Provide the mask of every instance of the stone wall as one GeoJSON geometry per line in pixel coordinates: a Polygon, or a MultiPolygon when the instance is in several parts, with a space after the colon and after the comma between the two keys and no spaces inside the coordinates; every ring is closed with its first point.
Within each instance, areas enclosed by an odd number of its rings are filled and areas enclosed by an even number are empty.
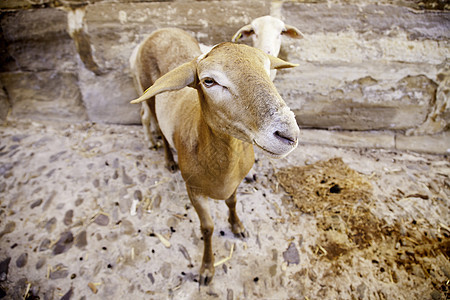
{"type": "Polygon", "coordinates": [[[80,1],[64,0],[7,0],[0,3],[0,82],[0,118],[22,118],[135,124],[139,123],[139,106],[128,104],[136,95],[129,72],[128,59],[133,48],[149,33],[158,28],[172,26],[187,30],[202,43],[210,45],[229,40],[236,31],[256,17],[271,14],[300,29],[306,38],[299,40],[283,39],[280,57],[301,65],[297,68],[279,71],[275,83],[283,97],[296,114],[299,125],[304,128],[359,130],[390,130],[412,134],[432,134],[448,130],[450,118],[449,88],[450,26],[450,6],[444,1],[393,0],[377,1],[370,0],[358,1],[321,0],[287,1],[117,1],[103,0],[80,1]]]}
{"type": "Polygon", "coordinates": [[[450,26],[450,13],[446,11],[417,11],[405,6],[367,4],[363,6],[350,4],[346,5],[323,3],[308,4],[295,2],[286,2],[281,5],[279,12],[285,21],[301,29],[307,37],[300,42],[286,41],[285,54],[290,61],[300,62],[300,67],[290,72],[283,72],[279,79],[278,84],[281,93],[295,111],[300,124],[320,128],[339,128],[353,130],[393,129],[408,129],[420,127],[425,121],[430,111],[436,105],[437,87],[444,84],[448,69],[450,26]]]}

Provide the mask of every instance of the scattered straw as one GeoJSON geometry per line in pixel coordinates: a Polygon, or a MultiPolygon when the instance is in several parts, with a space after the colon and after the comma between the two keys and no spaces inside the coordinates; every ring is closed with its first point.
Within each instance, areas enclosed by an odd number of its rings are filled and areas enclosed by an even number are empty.
{"type": "MultiPolygon", "coordinates": [[[[433,258],[441,255],[448,260],[450,249],[449,228],[446,222],[439,223],[435,232],[426,219],[412,219],[399,217],[393,224],[389,224],[384,220],[377,217],[372,211],[374,207],[374,198],[369,180],[376,175],[364,176],[351,169],[339,157],[327,161],[323,161],[307,166],[299,166],[275,170],[277,178],[280,184],[289,195],[294,205],[294,209],[313,215],[316,219],[319,236],[312,250],[320,260],[325,259],[333,262],[331,268],[333,272],[338,273],[347,265],[353,255],[357,255],[366,258],[372,258],[373,263],[380,266],[374,274],[380,278],[384,278],[387,274],[389,282],[396,284],[399,280],[399,270],[403,270],[414,276],[419,276],[411,272],[421,270],[424,278],[432,281],[433,286],[442,286],[442,281],[439,277],[432,275],[441,272],[434,267],[433,258]]],[[[433,197],[424,193],[411,193],[397,189],[399,199],[420,198],[426,200],[433,197]]],[[[295,218],[291,217],[289,222],[296,222],[295,218]]]]}
{"type": "Polygon", "coordinates": [[[232,244],[231,247],[229,255],[225,258],[219,261],[214,264],[214,267],[216,267],[226,262],[232,258],[232,256],[234,249],[234,244],[232,244]]]}
{"type": "Polygon", "coordinates": [[[29,295],[28,294],[30,290],[31,286],[31,283],[28,283],[27,286],[25,293],[23,297],[24,300],[27,299],[29,299],[29,295]]]}
{"type": "Polygon", "coordinates": [[[161,235],[157,233],[154,233],[156,237],[160,238],[159,239],[165,247],[169,248],[171,245],[171,244],[166,238],[161,235]]]}
{"type": "Polygon", "coordinates": [[[94,294],[97,294],[98,291],[97,286],[101,284],[99,283],[94,283],[90,282],[89,281],[88,286],[94,294]]]}
{"type": "Polygon", "coordinates": [[[282,169],[275,174],[281,185],[292,198],[296,206],[302,211],[308,213],[319,212],[333,207],[334,209],[346,203],[353,204],[359,200],[367,201],[371,194],[372,187],[368,179],[351,169],[343,162],[341,158],[334,158],[327,161],[323,161],[306,166],[298,166],[282,169]]]}

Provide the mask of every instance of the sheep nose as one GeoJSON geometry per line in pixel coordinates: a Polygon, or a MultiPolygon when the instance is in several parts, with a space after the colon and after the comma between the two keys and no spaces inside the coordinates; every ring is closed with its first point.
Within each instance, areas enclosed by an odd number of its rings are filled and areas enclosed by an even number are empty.
{"type": "Polygon", "coordinates": [[[288,132],[275,131],[274,134],[274,136],[284,143],[292,146],[296,144],[298,140],[298,138],[297,134],[295,134],[288,132]]]}

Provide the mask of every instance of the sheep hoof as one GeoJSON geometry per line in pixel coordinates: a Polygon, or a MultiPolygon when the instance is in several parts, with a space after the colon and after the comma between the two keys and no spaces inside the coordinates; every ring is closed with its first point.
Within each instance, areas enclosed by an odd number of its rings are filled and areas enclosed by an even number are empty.
{"type": "Polygon", "coordinates": [[[154,150],[155,151],[161,148],[162,148],[163,145],[162,144],[160,141],[155,142],[149,143],[149,147],[147,147],[151,150],[154,150]]]}
{"type": "Polygon", "coordinates": [[[205,269],[200,272],[199,281],[199,285],[202,285],[206,286],[210,284],[213,278],[214,274],[214,269],[205,269]]]}
{"type": "Polygon", "coordinates": [[[168,172],[174,173],[178,170],[178,166],[176,162],[174,161],[168,161],[166,164],[166,168],[170,171],[168,172]]]}
{"type": "Polygon", "coordinates": [[[249,233],[248,232],[242,224],[243,223],[236,223],[232,225],[232,231],[235,236],[235,237],[244,239],[249,237],[249,233]]]}
{"type": "Polygon", "coordinates": [[[234,233],[235,237],[243,239],[245,239],[249,237],[249,234],[247,230],[245,230],[243,231],[238,233],[234,233]]]}
{"type": "Polygon", "coordinates": [[[250,175],[250,174],[246,176],[245,179],[245,183],[252,183],[257,182],[257,176],[256,174],[250,175]]]}

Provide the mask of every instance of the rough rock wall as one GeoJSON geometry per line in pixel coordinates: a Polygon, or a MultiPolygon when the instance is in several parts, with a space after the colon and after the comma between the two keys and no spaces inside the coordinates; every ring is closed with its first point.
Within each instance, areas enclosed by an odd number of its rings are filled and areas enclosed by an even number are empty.
{"type": "Polygon", "coordinates": [[[172,26],[178,27],[188,30],[196,37],[206,43],[211,44],[229,39],[240,26],[261,15],[269,14],[270,5],[266,2],[257,1],[244,5],[242,1],[208,2],[185,1],[181,2],[133,2],[113,3],[109,1],[91,1],[75,6],[70,3],[57,7],[53,7],[55,3],[49,1],[48,5],[39,8],[21,9],[26,5],[18,1],[16,9],[3,9],[1,13],[2,42],[3,46],[0,79],[8,95],[11,108],[11,116],[19,118],[56,119],[130,124],[139,122],[139,106],[129,104],[130,100],[137,96],[129,72],[128,62],[132,49],[148,34],[158,28],[172,26]]]}
{"type": "Polygon", "coordinates": [[[444,84],[448,69],[450,26],[450,15],[448,11],[419,11],[403,6],[369,4],[365,5],[345,4],[284,2],[281,6],[278,13],[285,21],[301,29],[305,34],[305,39],[300,42],[286,41],[284,54],[289,60],[300,62],[300,67],[291,71],[280,74],[278,87],[284,97],[295,111],[300,125],[322,128],[332,127],[353,130],[388,129],[409,129],[421,126],[436,103],[437,87],[444,84]]]}
{"type": "Polygon", "coordinates": [[[55,119],[64,119],[76,121],[81,120],[87,120],[87,117],[78,83],[78,73],[77,53],[73,41],[67,33],[67,13],[59,9],[49,8],[51,9],[33,9],[2,12],[0,22],[2,31],[1,39],[4,46],[2,50],[0,79],[8,96],[11,107],[11,115],[18,118],[55,119]]]}
{"type": "Polygon", "coordinates": [[[12,118],[58,119],[130,124],[139,122],[139,106],[130,105],[128,101],[136,96],[128,66],[128,59],[133,48],[149,33],[158,28],[172,26],[187,30],[202,43],[211,45],[230,39],[237,29],[259,16],[271,14],[300,29],[306,37],[301,40],[284,39],[280,57],[301,65],[297,68],[278,72],[275,84],[284,98],[296,113],[298,122],[303,127],[363,130],[393,129],[422,134],[440,132],[448,127],[450,112],[448,89],[450,46],[449,48],[450,20],[449,5],[444,1],[371,1],[327,1],[323,0],[289,1],[82,1],[31,0],[8,1],[0,3],[0,50],[1,58],[0,77],[4,94],[0,94],[0,117],[4,120],[8,106],[12,118]]]}

